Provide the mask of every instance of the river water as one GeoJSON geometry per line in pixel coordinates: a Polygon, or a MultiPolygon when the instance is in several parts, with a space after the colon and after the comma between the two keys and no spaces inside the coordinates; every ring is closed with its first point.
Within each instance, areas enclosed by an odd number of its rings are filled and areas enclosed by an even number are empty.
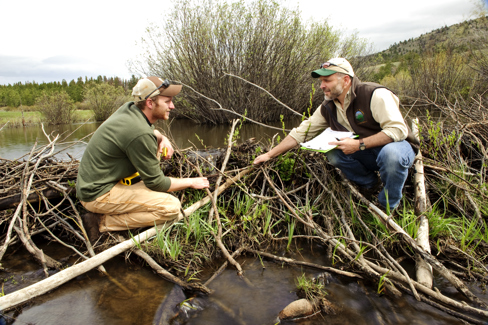
{"type": "MultiPolygon", "coordinates": [[[[216,148],[225,146],[225,141],[228,137],[231,127],[230,125],[199,125],[187,120],[178,119],[169,123],[159,121],[154,125],[166,134],[171,136],[178,148],[183,149],[190,147],[200,149],[212,147],[216,148]]],[[[0,133],[0,158],[9,159],[17,159],[25,155],[28,155],[36,141],[38,147],[49,143],[49,139],[45,136],[41,126],[32,126],[23,128],[4,128],[0,133]]],[[[46,126],[44,130],[52,139],[59,134],[60,136],[58,143],[61,141],[67,145],[57,146],[56,150],[69,147],[57,156],[61,159],[69,159],[68,154],[76,159],[81,159],[84,149],[89,138],[82,140],[86,136],[95,131],[100,124],[98,123],[88,123],[84,124],[76,124],[53,126],[46,126]]],[[[269,128],[255,124],[247,124],[242,125],[239,131],[239,141],[244,141],[250,138],[256,138],[256,140],[268,139],[277,134],[283,137],[283,131],[269,128]]],[[[299,120],[285,122],[286,129],[290,129],[299,124],[299,120]]],[[[275,127],[282,128],[281,123],[271,123],[270,125],[275,127]]]]}
{"type": "MultiPolygon", "coordinates": [[[[70,324],[74,325],[99,324],[164,324],[162,315],[172,311],[175,304],[181,302],[185,298],[171,299],[174,292],[181,292],[178,287],[158,277],[148,267],[125,261],[122,255],[104,264],[112,280],[93,270],[36,299],[23,308],[12,323],[17,325],[32,324],[70,324]]],[[[237,259],[251,285],[241,280],[230,266],[208,286],[214,290],[213,294],[201,300],[205,307],[192,312],[186,324],[214,324],[218,325],[241,324],[275,324],[278,313],[287,305],[297,299],[295,279],[303,274],[312,277],[320,276],[321,272],[301,267],[292,267],[248,256],[237,259]]],[[[464,324],[459,320],[425,304],[417,302],[413,297],[406,295],[400,298],[378,295],[369,283],[329,274],[326,287],[328,298],[336,309],[335,315],[320,315],[298,322],[305,325],[335,324],[339,325],[384,324],[464,324]]],[[[5,269],[4,273],[5,293],[19,289],[44,278],[42,271],[25,250],[15,252],[15,257],[7,256],[4,260],[5,269]]],[[[324,247],[304,245],[301,253],[295,254],[280,251],[279,255],[326,265],[331,265],[324,257],[324,247]]],[[[52,244],[40,247],[50,256],[60,258],[70,253],[65,247],[52,244]]],[[[455,289],[436,276],[435,284],[444,293],[460,299],[455,289]]],[[[471,286],[472,290],[487,303],[488,297],[475,286],[471,286]]],[[[209,277],[212,270],[208,270],[201,278],[209,277]]],[[[294,324],[290,320],[284,324],[294,324]]],[[[14,316],[11,311],[7,316],[14,316]]]]}
{"type": "MultiPolygon", "coordinates": [[[[6,315],[15,318],[13,324],[161,324],[162,316],[174,302],[171,298],[178,288],[154,274],[148,266],[127,262],[120,256],[104,264],[112,280],[94,270],[67,283],[55,290],[36,299],[17,312],[11,312],[6,315]]],[[[312,278],[322,273],[308,268],[287,266],[250,256],[238,258],[252,287],[239,278],[233,268],[229,267],[209,286],[216,292],[204,300],[206,307],[192,315],[186,324],[275,324],[278,313],[291,302],[297,299],[295,279],[303,273],[312,278]]],[[[328,279],[327,289],[331,303],[336,307],[336,315],[321,315],[299,322],[303,324],[464,324],[461,321],[407,295],[399,298],[378,295],[374,286],[367,282],[354,280],[332,274],[328,279]]],[[[222,147],[231,126],[199,126],[187,121],[173,121],[169,128],[163,124],[157,125],[171,133],[176,145],[182,149],[194,145],[198,148],[209,147],[222,147]]],[[[4,292],[7,294],[44,278],[42,269],[21,249],[12,255],[8,251],[3,263],[4,292]]],[[[46,144],[47,140],[39,126],[30,128],[4,129],[0,132],[0,157],[6,159],[16,159],[29,153],[36,140],[39,145],[46,144]]],[[[321,245],[303,245],[296,255],[284,250],[275,254],[324,265],[332,265],[324,258],[325,250],[321,245]]],[[[69,136],[65,141],[76,142],[97,129],[97,123],[46,128],[46,132],[54,134],[61,133],[69,136]]],[[[247,124],[240,131],[241,141],[255,136],[257,140],[268,139],[279,131],[247,124]]],[[[72,253],[66,248],[55,244],[46,244],[41,247],[49,256],[59,259],[72,253]]],[[[460,295],[452,286],[441,278],[435,276],[435,286],[448,295],[460,299],[460,295]]],[[[78,143],[60,154],[59,158],[68,158],[67,153],[77,159],[81,158],[85,144],[78,143]]],[[[469,288],[488,304],[488,295],[472,283],[469,288]]],[[[210,276],[214,270],[207,270],[201,277],[202,281],[210,276]]],[[[299,122],[287,123],[287,128],[291,128],[299,122]]],[[[412,265],[405,265],[407,271],[413,272],[412,265]]]]}

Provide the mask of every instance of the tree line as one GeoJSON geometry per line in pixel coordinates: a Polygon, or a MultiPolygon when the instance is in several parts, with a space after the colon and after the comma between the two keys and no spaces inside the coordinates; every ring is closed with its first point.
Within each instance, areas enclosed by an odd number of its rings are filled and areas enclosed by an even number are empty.
{"type": "Polygon", "coordinates": [[[84,99],[84,91],[86,86],[94,84],[107,84],[115,88],[122,87],[126,92],[133,88],[138,79],[133,74],[130,79],[126,80],[118,77],[109,77],[100,75],[96,78],[80,77],[75,80],[68,82],[64,79],[60,82],[55,81],[46,83],[36,83],[35,81],[22,83],[21,82],[5,85],[0,85],[0,107],[11,107],[16,108],[21,105],[28,106],[34,106],[38,98],[44,93],[58,93],[63,91],[67,93],[70,100],[76,103],[81,103],[84,99]]]}

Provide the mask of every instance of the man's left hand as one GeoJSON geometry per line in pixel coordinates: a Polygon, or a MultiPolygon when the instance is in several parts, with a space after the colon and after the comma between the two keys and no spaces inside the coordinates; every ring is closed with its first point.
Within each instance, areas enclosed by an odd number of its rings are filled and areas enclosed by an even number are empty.
{"type": "Polygon", "coordinates": [[[154,133],[158,140],[158,150],[157,154],[159,158],[162,153],[163,155],[163,159],[167,160],[171,159],[172,156],[174,152],[174,150],[168,138],[162,135],[158,130],[154,130],[154,133]],[[166,147],[166,155],[163,154],[163,153],[165,150],[166,147]]]}
{"type": "Polygon", "coordinates": [[[354,139],[348,137],[340,139],[340,141],[335,141],[329,142],[329,145],[337,145],[337,149],[338,149],[342,150],[344,154],[349,155],[354,153],[359,150],[359,140],[354,139]]]}

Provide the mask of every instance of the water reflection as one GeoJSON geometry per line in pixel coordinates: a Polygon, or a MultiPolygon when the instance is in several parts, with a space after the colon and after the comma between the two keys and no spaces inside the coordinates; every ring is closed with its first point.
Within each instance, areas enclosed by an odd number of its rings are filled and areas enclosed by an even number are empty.
{"type": "MultiPolygon", "coordinates": [[[[4,128],[0,133],[0,157],[6,159],[17,159],[29,154],[29,153],[37,142],[37,149],[49,143],[40,126],[30,126],[23,128],[4,128]]],[[[55,147],[56,151],[69,146],[69,149],[63,151],[59,158],[62,159],[70,159],[66,154],[67,153],[77,159],[81,158],[83,151],[87,144],[82,142],[74,144],[74,142],[81,140],[96,130],[100,123],[88,123],[84,124],[71,124],[55,126],[45,126],[44,129],[52,140],[59,134],[60,135],[58,143],[64,142],[66,145],[59,145],[55,147]]]]}
{"type": "MultiPolygon", "coordinates": [[[[182,149],[194,146],[200,149],[207,147],[211,147],[216,148],[225,146],[225,140],[228,136],[231,126],[229,125],[199,125],[187,120],[178,119],[170,122],[160,121],[156,123],[156,127],[164,131],[172,136],[175,142],[176,146],[182,149]]],[[[0,133],[0,158],[9,159],[17,159],[29,154],[33,146],[37,142],[37,147],[45,145],[49,143],[40,126],[31,126],[23,128],[4,128],[0,133]]],[[[56,151],[69,147],[57,156],[60,159],[69,159],[68,154],[76,159],[81,159],[86,143],[80,143],[72,144],[81,139],[85,138],[85,142],[90,138],[85,137],[95,131],[101,123],[87,123],[85,124],[75,124],[56,126],[46,126],[45,130],[53,139],[57,134],[61,134],[59,142],[67,142],[67,145],[60,145],[56,146],[56,151]]],[[[283,138],[283,132],[279,130],[275,130],[255,124],[247,123],[242,126],[239,131],[240,141],[244,141],[254,136],[258,140],[270,138],[277,133],[283,138]]],[[[290,129],[299,124],[300,120],[294,120],[285,122],[286,128],[290,129]]],[[[270,123],[270,125],[281,128],[281,122],[270,123]]]]}

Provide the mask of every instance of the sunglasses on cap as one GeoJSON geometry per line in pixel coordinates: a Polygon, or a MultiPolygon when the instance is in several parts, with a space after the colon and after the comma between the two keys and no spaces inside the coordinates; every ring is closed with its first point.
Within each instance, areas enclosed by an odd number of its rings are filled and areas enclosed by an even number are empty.
{"type": "Polygon", "coordinates": [[[157,90],[158,90],[163,87],[164,87],[164,89],[168,88],[170,86],[170,82],[168,80],[164,80],[162,84],[146,96],[145,99],[149,98],[149,96],[157,90]]]}
{"type": "Polygon", "coordinates": [[[321,63],[320,68],[322,68],[327,69],[328,67],[333,66],[337,67],[344,70],[348,73],[350,72],[346,69],[336,64],[330,63],[331,62],[326,62],[322,64],[321,63]]]}

